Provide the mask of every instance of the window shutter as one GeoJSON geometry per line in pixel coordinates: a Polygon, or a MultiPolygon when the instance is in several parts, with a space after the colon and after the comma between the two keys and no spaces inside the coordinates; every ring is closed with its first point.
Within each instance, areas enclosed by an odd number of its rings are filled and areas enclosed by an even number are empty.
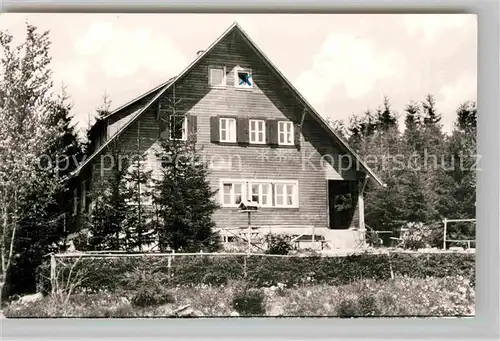
{"type": "Polygon", "coordinates": [[[240,143],[249,143],[249,119],[247,118],[240,117],[236,119],[237,138],[237,142],[240,143]]]}
{"type": "Polygon", "coordinates": [[[213,116],[211,117],[210,118],[210,130],[211,142],[218,143],[220,140],[219,121],[219,117],[217,116],[213,116]]]}
{"type": "Polygon", "coordinates": [[[266,136],[267,144],[273,145],[277,145],[278,143],[278,121],[276,120],[271,119],[266,121],[267,132],[266,136]]]}
{"type": "Polygon", "coordinates": [[[300,144],[301,128],[298,124],[294,124],[294,145],[298,148],[300,148],[300,144]]]}
{"type": "Polygon", "coordinates": [[[187,125],[188,127],[188,131],[187,132],[189,137],[192,141],[196,142],[197,134],[197,116],[193,115],[188,115],[187,119],[188,119],[187,125]]]}

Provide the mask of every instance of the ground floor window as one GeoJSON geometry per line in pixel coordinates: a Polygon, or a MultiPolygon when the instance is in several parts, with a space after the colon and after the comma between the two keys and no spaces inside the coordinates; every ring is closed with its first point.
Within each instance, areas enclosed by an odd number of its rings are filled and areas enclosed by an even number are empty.
{"type": "Polygon", "coordinates": [[[279,184],[275,184],[275,202],[276,206],[281,207],[293,207],[297,205],[296,201],[297,196],[295,193],[298,187],[291,183],[281,183],[279,184]]]}
{"type": "Polygon", "coordinates": [[[272,183],[253,183],[253,182],[249,184],[251,195],[251,201],[257,202],[260,206],[264,207],[268,206],[272,206],[272,183]]]}
{"type": "Polygon", "coordinates": [[[234,206],[238,206],[244,199],[244,182],[222,182],[222,194],[223,196],[222,201],[222,205],[227,207],[234,206]]]}
{"type": "Polygon", "coordinates": [[[256,202],[262,207],[270,207],[291,208],[298,207],[298,181],[292,180],[259,180],[222,180],[220,189],[221,197],[220,201],[223,207],[237,207],[241,202],[246,200],[256,202]]]}

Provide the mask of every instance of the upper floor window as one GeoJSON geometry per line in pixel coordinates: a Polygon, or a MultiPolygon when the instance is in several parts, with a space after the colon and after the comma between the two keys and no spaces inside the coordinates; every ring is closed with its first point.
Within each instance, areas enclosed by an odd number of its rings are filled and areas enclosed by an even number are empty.
{"type": "Polygon", "coordinates": [[[220,142],[236,142],[236,119],[232,118],[220,118],[219,129],[220,127],[220,142]]]}
{"type": "Polygon", "coordinates": [[[294,141],[294,134],[293,127],[294,129],[292,122],[288,121],[279,121],[278,124],[278,143],[281,145],[293,145],[294,141]]]}
{"type": "Polygon", "coordinates": [[[212,66],[210,67],[209,68],[209,83],[211,87],[225,87],[226,85],[226,80],[225,67],[223,66],[212,66]]]}
{"type": "Polygon", "coordinates": [[[266,140],[265,133],[265,121],[263,120],[249,120],[249,139],[250,143],[263,144],[264,144],[266,140]]]}
{"type": "Polygon", "coordinates": [[[235,87],[238,88],[252,88],[253,86],[253,82],[252,71],[249,69],[236,68],[235,71],[235,87]]]}
{"type": "Polygon", "coordinates": [[[169,119],[170,123],[170,139],[182,140],[186,140],[187,138],[187,117],[184,115],[170,115],[169,119]]]}

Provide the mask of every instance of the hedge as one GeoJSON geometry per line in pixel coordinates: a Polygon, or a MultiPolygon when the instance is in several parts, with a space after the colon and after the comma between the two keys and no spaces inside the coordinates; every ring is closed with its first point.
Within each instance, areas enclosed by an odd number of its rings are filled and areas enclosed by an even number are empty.
{"type": "MultiPolygon", "coordinates": [[[[151,281],[167,286],[225,285],[232,280],[243,280],[251,287],[266,287],[282,283],[289,286],[319,284],[338,285],[345,284],[361,279],[371,279],[386,280],[391,278],[391,266],[393,275],[404,275],[416,278],[441,277],[459,275],[469,278],[474,284],[475,278],[475,254],[457,253],[446,253],[424,254],[395,253],[390,256],[377,254],[365,254],[342,257],[278,257],[250,256],[245,261],[244,256],[176,256],[169,270],[167,258],[153,257],[113,258],[81,258],[72,271],[73,277],[82,276],[84,280],[79,290],[90,292],[125,290],[135,290],[143,284],[151,281]]],[[[46,263],[38,268],[39,291],[50,291],[50,282],[48,278],[50,273],[50,266],[46,263]]],[[[66,283],[70,270],[70,262],[75,259],[66,259],[67,266],[58,265],[58,273],[59,283],[66,283]]]]}

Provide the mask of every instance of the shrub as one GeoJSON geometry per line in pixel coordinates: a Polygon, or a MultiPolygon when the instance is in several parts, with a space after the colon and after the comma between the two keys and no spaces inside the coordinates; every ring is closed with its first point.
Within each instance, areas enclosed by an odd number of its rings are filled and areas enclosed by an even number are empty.
{"type": "Polygon", "coordinates": [[[357,299],[353,298],[348,298],[341,301],[337,307],[336,312],[339,317],[377,316],[381,316],[381,311],[377,303],[376,299],[373,295],[366,293],[362,293],[357,299]]]}
{"type": "Polygon", "coordinates": [[[131,299],[131,304],[134,306],[143,308],[148,307],[158,306],[166,304],[175,302],[174,298],[171,293],[168,292],[163,288],[157,285],[143,285],[131,299]]]}
{"type": "Polygon", "coordinates": [[[246,289],[235,294],[234,298],[233,296],[232,306],[236,311],[242,315],[249,316],[261,316],[265,314],[265,310],[264,303],[265,296],[262,290],[254,288],[246,289]]]}
{"type": "Polygon", "coordinates": [[[404,247],[408,249],[415,250],[431,246],[431,243],[435,237],[433,233],[433,229],[429,226],[419,222],[415,223],[411,222],[406,225],[407,230],[402,233],[401,238],[402,238],[404,247]]]}
{"type": "Polygon", "coordinates": [[[358,299],[358,304],[360,312],[362,316],[379,316],[381,313],[377,303],[377,301],[375,297],[371,295],[367,294],[362,294],[358,299]]]}
{"type": "Polygon", "coordinates": [[[36,285],[36,291],[41,293],[45,295],[49,293],[50,293],[51,289],[50,274],[50,267],[49,262],[45,262],[38,266],[35,271],[36,285]]]}
{"type": "MultiPolygon", "coordinates": [[[[475,255],[468,253],[440,253],[436,254],[426,253],[391,253],[390,258],[386,255],[361,254],[344,257],[276,257],[252,256],[248,258],[244,267],[244,256],[216,257],[204,256],[198,257],[176,256],[169,269],[168,259],[159,257],[88,259],[82,259],[74,269],[72,276],[83,274],[85,279],[79,288],[75,288],[75,294],[81,291],[94,292],[124,290],[138,290],[146,283],[157,283],[164,287],[208,285],[213,286],[227,285],[228,282],[244,280],[251,287],[268,287],[282,283],[288,287],[316,284],[337,285],[347,284],[362,279],[386,280],[391,277],[390,263],[395,275],[405,275],[414,278],[461,276],[468,279],[473,284],[475,280],[475,255]]],[[[49,280],[50,268],[45,264],[39,268],[39,286],[46,292],[50,292],[49,280]]],[[[69,268],[62,270],[58,263],[59,282],[63,284],[69,274],[69,268]]],[[[65,260],[68,265],[72,264],[65,260]]]]}
{"type": "Polygon", "coordinates": [[[293,245],[291,241],[292,239],[291,237],[286,235],[272,234],[268,234],[264,237],[267,245],[266,253],[271,254],[286,255],[293,249],[293,245]]]}
{"type": "Polygon", "coordinates": [[[341,301],[337,307],[336,312],[337,316],[342,317],[353,317],[358,316],[360,315],[358,306],[357,306],[356,302],[352,299],[346,299],[341,301]]]}

